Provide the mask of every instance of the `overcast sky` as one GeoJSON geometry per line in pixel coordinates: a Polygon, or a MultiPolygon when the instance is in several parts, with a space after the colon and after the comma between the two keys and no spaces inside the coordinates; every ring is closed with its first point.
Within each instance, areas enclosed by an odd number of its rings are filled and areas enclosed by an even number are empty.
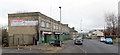
{"type": "Polygon", "coordinates": [[[59,6],[63,7],[62,8],[62,23],[67,24],[69,24],[70,27],[76,27],[74,28],[78,31],[80,31],[81,28],[83,31],[84,32],[95,29],[99,29],[104,28],[105,23],[104,18],[104,14],[107,12],[114,12],[117,16],[118,10],[118,1],[120,0],[0,0],[0,24],[3,25],[7,25],[8,23],[8,15],[9,13],[24,12],[40,12],[58,21],[60,20],[59,17],[59,6]]]}

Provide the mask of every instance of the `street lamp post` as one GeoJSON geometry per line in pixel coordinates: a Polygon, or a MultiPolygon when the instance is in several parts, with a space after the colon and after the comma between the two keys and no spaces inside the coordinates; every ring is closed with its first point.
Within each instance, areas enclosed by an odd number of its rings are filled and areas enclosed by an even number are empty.
{"type": "Polygon", "coordinates": [[[61,27],[61,6],[59,6],[60,10],[60,33],[61,31],[60,36],[60,46],[62,46],[61,39],[62,30],[61,27]]]}

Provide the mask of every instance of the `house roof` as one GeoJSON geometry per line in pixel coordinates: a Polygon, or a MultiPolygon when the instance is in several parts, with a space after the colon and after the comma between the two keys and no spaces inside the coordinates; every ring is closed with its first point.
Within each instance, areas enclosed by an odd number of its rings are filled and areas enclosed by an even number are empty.
{"type": "Polygon", "coordinates": [[[78,32],[72,28],[70,28],[70,32],[78,32]]]}

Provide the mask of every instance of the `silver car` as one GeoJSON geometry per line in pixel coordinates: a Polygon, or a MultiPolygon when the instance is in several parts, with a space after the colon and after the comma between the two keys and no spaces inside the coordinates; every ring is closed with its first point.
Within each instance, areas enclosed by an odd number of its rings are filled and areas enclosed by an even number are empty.
{"type": "Polygon", "coordinates": [[[83,39],[81,38],[77,38],[74,40],[74,44],[78,44],[82,45],[83,43],[83,39]]]}
{"type": "Polygon", "coordinates": [[[105,40],[105,37],[101,37],[100,40],[101,42],[105,42],[106,38],[105,40]]]}

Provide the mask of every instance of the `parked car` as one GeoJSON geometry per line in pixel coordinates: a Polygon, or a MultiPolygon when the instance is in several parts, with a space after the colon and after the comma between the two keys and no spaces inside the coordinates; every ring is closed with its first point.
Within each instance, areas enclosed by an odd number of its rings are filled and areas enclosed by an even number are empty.
{"type": "Polygon", "coordinates": [[[108,44],[113,44],[113,40],[110,38],[106,38],[105,43],[108,44]]]}
{"type": "Polygon", "coordinates": [[[105,42],[106,38],[105,40],[105,37],[101,37],[100,40],[101,42],[105,42]]]}
{"type": "Polygon", "coordinates": [[[82,45],[83,43],[83,39],[81,38],[77,38],[74,40],[74,44],[78,44],[82,45]]]}
{"type": "Polygon", "coordinates": [[[87,37],[89,39],[93,39],[91,37],[87,37]]]}
{"type": "Polygon", "coordinates": [[[71,40],[75,40],[75,38],[71,38],[71,40]]]}

